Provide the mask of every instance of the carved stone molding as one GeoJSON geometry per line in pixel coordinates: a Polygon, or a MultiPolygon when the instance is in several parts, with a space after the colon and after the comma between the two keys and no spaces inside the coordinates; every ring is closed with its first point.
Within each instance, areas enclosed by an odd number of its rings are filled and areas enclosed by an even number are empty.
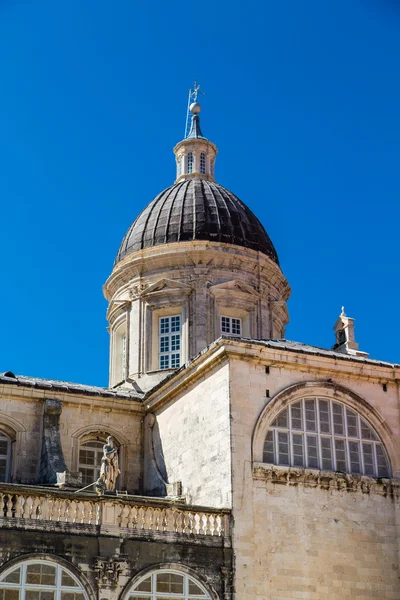
{"type": "Polygon", "coordinates": [[[222,575],[223,579],[224,599],[225,600],[232,600],[232,596],[233,592],[232,588],[233,584],[233,572],[231,568],[226,567],[222,567],[221,570],[222,575]]]}
{"type": "Polygon", "coordinates": [[[303,485],[309,487],[318,487],[325,490],[355,492],[366,494],[375,494],[400,498],[400,480],[383,478],[377,479],[368,476],[343,473],[296,467],[289,467],[259,463],[253,463],[253,475],[254,479],[261,480],[275,484],[286,485],[290,486],[297,485],[303,485]]]}
{"type": "Polygon", "coordinates": [[[99,589],[107,587],[113,587],[117,586],[121,574],[123,569],[119,561],[112,557],[106,559],[96,558],[93,569],[96,573],[96,579],[99,589]]]}

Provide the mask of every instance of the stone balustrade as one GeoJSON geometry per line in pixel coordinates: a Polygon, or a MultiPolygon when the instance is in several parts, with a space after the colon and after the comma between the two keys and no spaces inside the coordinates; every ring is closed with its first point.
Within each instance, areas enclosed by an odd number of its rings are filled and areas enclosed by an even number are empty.
{"type": "Polygon", "coordinates": [[[6,484],[0,484],[0,527],[32,525],[36,529],[45,529],[53,523],[66,524],[73,526],[95,526],[105,533],[145,534],[151,532],[162,534],[181,534],[185,536],[205,536],[230,537],[230,511],[191,506],[162,499],[137,496],[98,496],[87,494],[76,495],[72,492],[63,490],[6,484]]]}

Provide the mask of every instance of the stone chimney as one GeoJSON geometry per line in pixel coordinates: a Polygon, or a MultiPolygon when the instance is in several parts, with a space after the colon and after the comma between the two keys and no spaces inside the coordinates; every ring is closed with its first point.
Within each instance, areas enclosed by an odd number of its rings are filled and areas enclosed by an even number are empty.
{"type": "Polygon", "coordinates": [[[364,356],[368,356],[368,353],[359,350],[355,339],[354,328],[355,330],[354,319],[347,316],[342,306],[342,311],[334,326],[336,341],[335,345],[333,346],[333,350],[351,355],[364,356]]]}

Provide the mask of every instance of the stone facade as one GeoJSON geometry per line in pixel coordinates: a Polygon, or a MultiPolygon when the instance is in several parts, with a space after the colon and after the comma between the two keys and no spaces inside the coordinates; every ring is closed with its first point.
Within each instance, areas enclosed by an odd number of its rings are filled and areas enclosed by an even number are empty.
{"type": "Polygon", "coordinates": [[[195,114],[190,135],[176,146],[177,182],[159,195],[139,216],[125,236],[111,274],[104,287],[110,326],[110,389],[22,377],[9,372],[0,376],[0,593],[3,600],[26,600],[225,600],[344,600],[398,600],[400,596],[400,366],[371,360],[355,341],[354,320],[342,313],[335,325],[335,350],[325,350],[282,339],[289,318],[286,303],[291,293],[271,240],[258,219],[237,197],[214,181],[214,164],[217,148],[201,134],[197,104],[193,104],[195,114]],[[114,491],[94,490],[105,441],[110,434],[115,439],[121,472],[114,491]],[[163,363],[162,353],[172,357],[163,363]]]}
{"type": "MultiPolygon", "coordinates": [[[[256,597],[270,600],[284,598],[330,599],[353,598],[400,598],[399,569],[399,483],[395,478],[399,476],[399,367],[372,361],[302,354],[294,350],[272,349],[261,343],[227,340],[217,343],[184,370],[151,394],[148,401],[151,410],[168,400],[168,410],[174,402],[178,414],[193,402],[198,404],[197,414],[210,415],[204,419],[205,432],[203,445],[195,444],[198,464],[206,463],[209,456],[208,432],[220,409],[217,401],[210,411],[204,381],[212,377],[210,367],[214,361],[224,365],[225,388],[229,379],[229,430],[220,427],[219,444],[223,452],[224,437],[229,437],[231,461],[221,464],[224,474],[208,469],[207,475],[215,494],[206,502],[217,502],[220,482],[231,478],[232,495],[229,502],[234,516],[233,545],[235,557],[234,597],[245,600],[256,597]],[[263,464],[263,445],[268,426],[282,408],[299,398],[315,396],[336,399],[355,410],[372,425],[384,443],[388,452],[394,479],[375,479],[371,477],[300,468],[275,466],[263,464]]],[[[184,428],[178,420],[176,428],[168,426],[168,436],[174,436],[178,447],[191,448],[196,436],[196,426],[186,420],[184,428]]],[[[198,502],[204,491],[197,486],[189,461],[179,474],[184,492],[194,502],[198,502]]],[[[164,456],[167,470],[176,468],[176,458],[168,452],[164,456]]],[[[211,389],[216,390],[222,386],[215,380],[211,389]]],[[[158,424],[163,430],[163,419],[158,424]]]]}

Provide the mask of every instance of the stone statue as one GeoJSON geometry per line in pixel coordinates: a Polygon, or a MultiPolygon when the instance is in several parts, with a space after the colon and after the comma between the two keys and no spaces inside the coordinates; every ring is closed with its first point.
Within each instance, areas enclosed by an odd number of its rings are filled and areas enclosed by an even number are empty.
{"type": "Polygon", "coordinates": [[[103,456],[101,462],[100,476],[96,483],[96,490],[99,495],[105,491],[115,491],[117,478],[120,472],[118,464],[118,451],[114,444],[112,436],[107,436],[107,442],[103,447],[103,456]]]}

